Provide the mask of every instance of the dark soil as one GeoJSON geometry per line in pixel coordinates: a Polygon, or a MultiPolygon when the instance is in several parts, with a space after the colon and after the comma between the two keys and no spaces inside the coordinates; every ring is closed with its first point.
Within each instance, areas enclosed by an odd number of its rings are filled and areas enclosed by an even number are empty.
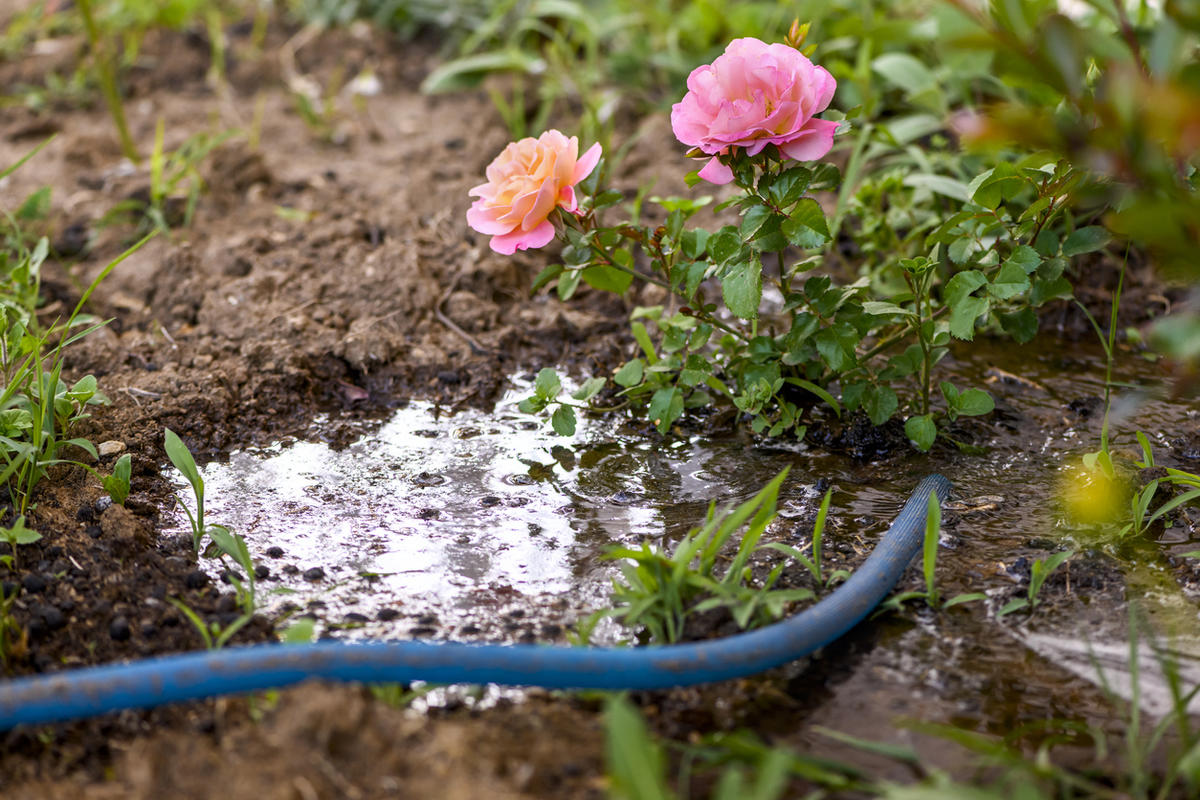
{"type": "MultiPolygon", "coordinates": [[[[434,400],[450,410],[470,405],[486,409],[514,372],[554,364],[584,375],[623,361],[625,314],[618,300],[586,292],[570,306],[527,290],[548,255],[497,256],[465,224],[467,192],[508,137],[484,92],[429,98],[415,91],[437,53],[436,41],[398,43],[375,33],[330,32],[298,49],[294,67],[323,85],[370,67],[385,87],[359,110],[341,95],[328,138],[305,126],[288,94],[280,52],[294,31],[275,24],[264,56],[251,56],[245,30],[233,29],[227,85],[216,89],[206,80],[208,44],[187,33],[152,33],[126,79],[126,108],[134,138],[145,146],[162,118],[168,150],[202,130],[249,129],[262,103],[260,147],[235,136],[201,168],[207,186],[190,227],[152,240],[118,267],[93,296],[91,311],[113,322],[68,351],[68,373],[94,374],[113,401],[76,433],[133,455],[133,494],[124,507],[111,505],[96,480],[82,470],[63,469],[44,482],[27,521],[44,539],[21,549],[15,617],[28,633],[4,670],[16,676],[199,648],[200,638],[167,598],[180,598],[207,620],[227,624],[237,616],[228,589],[199,572],[190,541],[161,536],[160,510],[171,506],[162,429],[176,430],[199,459],[306,431],[317,414],[328,414],[330,439],[357,436],[358,424],[414,399],[434,400]],[[442,315],[470,335],[470,341],[443,323],[442,315]]],[[[233,698],[0,735],[0,792],[6,798],[135,798],[604,797],[602,726],[594,706],[537,693],[524,703],[481,711],[466,707],[419,715],[389,707],[358,687],[305,686],[267,698],[233,698]]],[[[41,185],[53,186],[53,212],[47,227],[58,255],[44,278],[49,313],[75,303],[80,289],[132,240],[134,229],[105,219],[117,202],[149,193],[144,171],[125,171],[110,120],[102,107],[81,108],[64,99],[36,112],[10,105],[0,117],[0,165],[10,164],[52,132],[58,138],[0,188],[6,209],[41,185]]],[[[728,686],[639,697],[656,729],[676,737],[769,721],[778,703],[803,710],[797,667],[728,686]]],[[[646,121],[619,173],[623,189],[654,175],[658,194],[682,193],[683,158],[659,115],[646,121]]],[[[40,86],[48,74],[72,70],[84,48],[81,40],[60,40],[26,58],[0,63],[0,87],[40,86]]],[[[813,443],[871,461],[904,447],[903,433],[853,422],[813,432],[813,443]]],[[[859,659],[881,632],[873,628],[838,645],[837,658],[859,659]]],[[[272,638],[272,624],[260,619],[234,636],[235,645],[272,638]]],[[[845,682],[831,658],[804,677],[821,685],[845,682]]],[[[1196,429],[1178,432],[1180,459],[1200,459],[1196,429]]],[[[1089,560],[1085,574],[1107,586],[1109,572],[1089,560]]],[[[1056,577],[1047,586],[1048,597],[1066,591],[1056,577]]],[[[629,304],[654,302],[652,288],[629,304]]],[[[724,632],[717,619],[703,635],[724,632]]]]}

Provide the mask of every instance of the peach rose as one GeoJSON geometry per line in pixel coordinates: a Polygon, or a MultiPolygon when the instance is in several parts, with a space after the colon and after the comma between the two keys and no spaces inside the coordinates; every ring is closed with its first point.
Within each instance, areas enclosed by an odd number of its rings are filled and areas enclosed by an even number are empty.
{"type": "MultiPolygon", "coordinates": [[[[727,154],[731,147],[743,147],[750,156],[758,153],[768,144],[775,144],[784,156],[796,160],[815,160],[825,155],[832,146],[837,123],[814,117],[828,107],[837,85],[830,72],[812,62],[793,47],[782,44],[767,44],[753,37],[733,40],[712,64],[699,67],[689,75],[687,95],[672,108],[671,121],[677,139],[710,155],[727,154]]],[[[699,173],[702,178],[718,185],[733,181],[732,170],[713,157],[699,173]]]]}
{"type": "Polygon", "coordinates": [[[511,254],[520,249],[541,248],[553,239],[556,230],[548,218],[556,206],[573,213],[578,206],[573,187],[592,172],[601,157],[601,147],[597,142],[580,158],[578,137],[567,137],[557,130],[548,130],[537,139],[527,138],[510,144],[486,168],[487,183],[472,188],[468,194],[478,198],[467,212],[468,223],[475,231],[492,237],[490,247],[498,253],[511,254]]]}

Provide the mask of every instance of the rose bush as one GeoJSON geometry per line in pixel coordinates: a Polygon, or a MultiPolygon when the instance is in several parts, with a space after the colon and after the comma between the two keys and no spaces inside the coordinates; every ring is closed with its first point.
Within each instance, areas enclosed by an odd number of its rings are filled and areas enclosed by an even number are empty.
{"type": "Polygon", "coordinates": [[[676,138],[714,157],[700,172],[700,177],[717,185],[732,182],[734,173],[717,156],[728,153],[731,147],[745,148],[747,155],[756,155],[769,144],[775,145],[784,156],[801,162],[822,158],[831,148],[838,123],[814,117],[828,107],[837,86],[833,76],[788,44],[768,44],[752,37],[732,41],[714,63],[696,68],[687,79],[688,91],[683,100],[672,107],[671,122],[676,138]]]}
{"type": "Polygon", "coordinates": [[[596,143],[580,157],[578,137],[567,137],[557,130],[548,130],[536,139],[526,138],[510,144],[486,168],[487,183],[471,188],[468,194],[478,198],[467,212],[468,223],[475,230],[491,237],[490,246],[496,252],[507,255],[519,250],[542,248],[554,238],[555,228],[548,218],[556,207],[572,213],[579,207],[573,187],[590,174],[601,157],[601,147],[596,143]]]}

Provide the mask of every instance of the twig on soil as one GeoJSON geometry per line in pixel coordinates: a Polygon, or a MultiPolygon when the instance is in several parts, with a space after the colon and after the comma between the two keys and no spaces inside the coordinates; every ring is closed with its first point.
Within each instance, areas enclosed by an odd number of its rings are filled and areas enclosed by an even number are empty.
{"type": "Polygon", "coordinates": [[[443,305],[447,302],[452,293],[457,289],[461,276],[459,272],[434,307],[434,313],[437,319],[448,329],[467,342],[474,355],[490,355],[491,351],[481,345],[469,334],[446,316],[442,310],[443,305]]]}

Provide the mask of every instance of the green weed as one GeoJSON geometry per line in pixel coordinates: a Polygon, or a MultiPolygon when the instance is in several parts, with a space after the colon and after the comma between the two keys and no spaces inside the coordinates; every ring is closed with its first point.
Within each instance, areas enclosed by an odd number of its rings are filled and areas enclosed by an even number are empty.
{"type": "Polygon", "coordinates": [[[925,529],[922,548],[922,570],[925,586],[925,591],[901,592],[889,598],[880,604],[880,611],[886,610],[899,611],[907,601],[922,600],[932,609],[947,609],[959,604],[986,599],[986,595],[981,593],[962,593],[942,602],[941,595],[936,583],[936,569],[941,523],[941,508],[937,493],[931,493],[927,504],[925,529]]]}
{"type": "Polygon", "coordinates": [[[669,553],[645,541],[639,549],[618,547],[607,551],[605,558],[622,559],[622,579],[613,579],[613,608],[601,613],[615,618],[629,628],[642,629],[652,642],[676,642],[682,637],[688,617],[721,608],[727,609],[740,628],[754,627],[780,618],[790,604],[814,597],[810,589],[773,589],[786,564],[776,565],[757,587],[752,585],[752,571],[747,564],[765,530],[775,517],[778,491],[788,471],[784,470],[753,498],[732,509],[717,513],[715,502],[710,504],[704,524],[689,531],[669,553]],[[723,575],[718,576],[715,569],[725,547],[744,526],[736,551],[723,575]]]}
{"type": "Polygon", "coordinates": [[[130,493],[132,461],[130,454],[125,453],[115,463],[111,474],[102,478],[103,487],[113,502],[122,506],[130,493]]]}
{"type": "Polygon", "coordinates": [[[23,515],[18,517],[11,527],[0,527],[0,539],[9,544],[11,548],[11,555],[0,556],[0,563],[4,564],[10,569],[15,571],[18,567],[18,546],[33,543],[43,539],[40,533],[25,527],[25,518],[23,515]]]}

